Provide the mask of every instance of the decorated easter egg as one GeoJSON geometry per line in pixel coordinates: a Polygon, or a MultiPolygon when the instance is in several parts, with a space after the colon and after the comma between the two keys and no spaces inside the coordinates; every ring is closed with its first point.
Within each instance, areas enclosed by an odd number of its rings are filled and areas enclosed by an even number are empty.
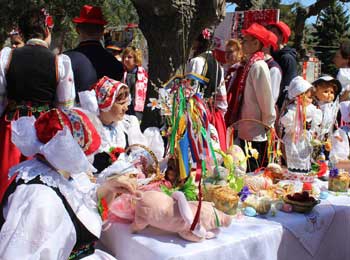
{"type": "Polygon", "coordinates": [[[234,164],[237,165],[237,166],[241,171],[246,172],[247,167],[246,158],[246,157],[243,151],[239,146],[235,145],[234,145],[227,149],[227,154],[229,154],[232,156],[234,164]]]}
{"type": "Polygon", "coordinates": [[[329,195],[328,191],[324,191],[320,192],[320,199],[327,199],[329,195]]]}
{"type": "Polygon", "coordinates": [[[257,214],[255,209],[252,207],[246,207],[244,210],[244,215],[251,217],[257,216],[255,215],[257,214]]]}

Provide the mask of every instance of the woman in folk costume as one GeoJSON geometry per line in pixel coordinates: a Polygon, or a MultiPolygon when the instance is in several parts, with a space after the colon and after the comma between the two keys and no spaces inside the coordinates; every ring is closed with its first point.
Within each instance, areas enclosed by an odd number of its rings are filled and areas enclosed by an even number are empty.
{"type": "Polygon", "coordinates": [[[226,127],[224,119],[224,116],[227,110],[227,102],[226,91],[223,68],[215,58],[212,51],[210,48],[212,44],[212,34],[208,29],[204,29],[194,42],[192,48],[194,52],[193,57],[187,65],[186,71],[193,74],[198,80],[194,81],[193,93],[201,93],[203,98],[207,100],[211,111],[210,120],[217,130],[219,137],[221,150],[226,151],[227,147],[226,142],[226,127]]]}
{"type": "Polygon", "coordinates": [[[248,162],[248,170],[253,171],[262,166],[265,166],[267,162],[267,133],[266,126],[273,127],[276,116],[271,86],[270,72],[268,66],[264,60],[264,55],[262,49],[270,44],[269,37],[269,32],[261,25],[254,23],[247,29],[242,31],[244,36],[242,44],[243,48],[243,52],[246,56],[246,62],[238,85],[234,110],[241,121],[237,124],[238,134],[241,146],[244,150],[247,141],[252,143],[252,147],[258,151],[259,155],[258,161],[251,157],[248,162]]]}
{"type": "Polygon", "coordinates": [[[40,116],[37,120],[34,116],[28,117],[22,117],[18,120],[12,122],[12,140],[24,155],[35,157],[13,167],[10,171],[10,175],[17,174],[16,181],[12,183],[5,195],[4,200],[1,206],[0,259],[5,260],[19,259],[28,260],[86,259],[95,260],[111,260],[116,259],[100,250],[94,250],[94,242],[99,239],[103,223],[109,204],[115,197],[117,193],[135,193],[135,185],[127,178],[112,178],[99,185],[90,181],[91,172],[96,171],[90,162],[92,156],[98,149],[101,142],[98,133],[89,119],[81,110],[76,109],[68,110],[53,109],[40,116]],[[101,205],[103,209],[97,209],[101,205]]]}
{"type": "Polygon", "coordinates": [[[126,70],[124,73],[123,81],[129,88],[132,100],[128,110],[126,114],[135,115],[141,122],[146,98],[148,79],[148,75],[146,71],[142,66],[142,54],[141,50],[133,47],[128,47],[123,51],[122,60],[123,64],[126,70]]]}
{"type": "Polygon", "coordinates": [[[293,102],[288,105],[286,114],[283,115],[280,120],[284,128],[284,134],[283,141],[285,146],[287,166],[288,166],[288,174],[287,178],[292,179],[298,179],[303,181],[305,177],[311,170],[311,156],[312,150],[311,141],[313,137],[317,135],[318,128],[322,121],[322,111],[314,106],[312,103],[312,85],[301,77],[299,76],[293,79],[287,89],[288,91],[288,98],[293,102]]]}
{"type": "Polygon", "coordinates": [[[10,167],[26,159],[11,141],[11,121],[16,120],[23,116],[37,116],[53,107],[72,107],[75,96],[74,89],[73,74],[70,59],[64,55],[55,56],[48,48],[51,41],[51,30],[53,26],[52,17],[43,9],[31,9],[19,19],[19,28],[22,35],[26,42],[24,47],[14,49],[6,48],[2,49],[0,56],[0,162],[0,201],[6,189],[10,182],[8,179],[8,171],[10,167]]]}
{"type": "Polygon", "coordinates": [[[158,128],[153,127],[145,130],[144,135],[140,129],[140,124],[136,116],[126,114],[130,101],[129,89],[127,85],[104,76],[88,91],[84,91],[79,93],[80,102],[82,107],[87,110],[98,116],[93,118],[101,137],[102,143],[99,150],[100,154],[95,155],[95,160],[94,165],[100,172],[110,164],[110,151],[118,148],[120,153],[130,145],[137,144],[146,145],[154,151],[158,158],[162,158],[164,151],[164,145],[158,128]]]}

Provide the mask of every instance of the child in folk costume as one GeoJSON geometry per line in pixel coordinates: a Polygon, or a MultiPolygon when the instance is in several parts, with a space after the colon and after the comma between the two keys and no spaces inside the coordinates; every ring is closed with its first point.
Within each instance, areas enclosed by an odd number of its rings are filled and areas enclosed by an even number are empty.
{"type": "Polygon", "coordinates": [[[237,125],[238,131],[238,136],[240,140],[241,146],[244,149],[246,141],[252,142],[252,148],[257,149],[260,155],[258,161],[253,158],[249,158],[249,170],[253,171],[260,166],[264,166],[267,161],[264,161],[267,145],[267,133],[265,126],[273,127],[276,116],[273,97],[271,87],[271,80],[268,66],[264,60],[264,55],[262,49],[270,44],[268,37],[270,33],[261,25],[254,23],[247,29],[242,31],[244,36],[242,45],[243,51],[247,58],[239,83],[236,104],[240,110],[236,110],[241,122],[237,125]]]}
{"type": "Polygon", "coordinates": [[[45,9],[31,8],[19,18],[19,27],[21,35],[26,42],[25,46],[20,48],[12,49],[6,47],[1,50],[0,57],[0,170],[0,201],[11,180],[8,179],[8,172],[9,168],[26,159],[11,141],[11,122],[23,116],[33,116],[37,117],[42,113],[54,107],[69,108],[73,106],[75,95],[73,77],[73,73],[69,57],[65,55],[55,55],[49,48],[51,41],[51,32],[53,25],[53,18],[49,15],[45,9]]]}
{"type": "Polygon", "coordinates": [[[102,143],[99,152],[95,157],[94,165],[100,172],[111,163],[109,154],[113,149],[118,148],[120,153],[130,145],[137,144],[145,145],[155,152],[158,158],[162,158],[164,151],[164,146],[159,129],[154,127],[146,129],[143,135],[140,129],[140,123],[136,116],[132,115],[127,115],[126,112],[130,103],[130,98],[128,86],[120,82],[107,77],[103,77],[94,85],[90,91],[84,91],[79,93],[80,102],[82,107],[98,116],[93,118],[101,137],[102,143]]]}
{"type": "Polygon", "coordinates": [[[213,53],[210,49],[212,42],[212,33],[207,28],[195,39],[192,49],[194,52],[193,57],[187,65],[186,71],[195,75],[195,77],[201,79],[194,82],[192,93],[201,93],[203,98],[206,99],[211,110],[210,121],[218,131],[221,149],[225,151],[227,147],[226,142],[226,127],[224,119],[224,116],[227,110],[227,99],[223,68],[215,58],[213,53]]]}
{"type": "Polygon", "coordinates": [[[118,193],[129,193],[134,194],[136,186],[129,178],[116,178],[110,179],[100,185],[91,182],[89,177],[95,169],[90,162],[91,157],[97,151],[101,142],[98,133],[89,119],[81,110],[66,110],[52,109],[35,120],[35,117],[22,117],[16,121],[12,122],[12,140],[25,156],[35,156],[35,158],[21,163],[13,167],[10,171],[10,175],[17,174],[16,181],[12,183],[5,195],[4,200],[1,206],[0,259],[5,260],[19,259],[28,260],[84,259],[95,260],[111,260],[116,259],[100,250],[94,250],[94,242],[99,239],[102,228],[102,224],[108,209],[108,205],[118,193]],[[102,204],[102,210],[98,210],[98,204],[102,204]]]}
{"type": "Polygon", "coordinates": [[[311,170],[311,159],[312,147],[311,142],[313,135],[317,133],[318,127],[322,120],[322,111],[312,104],[312,85],[301,77],[299,76],[293,79],[287,89],[288,91],[288,98],[293,102],[288,105],[286,114],[281,117],[281,123],[284,128],[284,133],[283,141],[285,146],[286,158],[288,169],[288,174],[287,178],[294,179],[304,180],[304,175],[309,173],[311,170]]]}

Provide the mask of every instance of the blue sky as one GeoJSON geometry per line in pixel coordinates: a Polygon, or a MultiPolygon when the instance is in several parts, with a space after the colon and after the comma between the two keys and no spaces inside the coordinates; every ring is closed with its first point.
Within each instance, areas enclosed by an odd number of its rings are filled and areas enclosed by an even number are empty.
{"type": "MultiPolygon", "coordinates": [[[[316,0],[301,0],[297,1],[293,0],[282,0],[281,3],[284,4],[290,4],[295,2],[299,2],[303,4],[301,5],[307,6],[311,4],[316,2],[316,0]]],[[[230,5],[232,4],[228,5],[226,11],[229,12],[233,12],[235,8],[235,5],[230,5]]],[[[314,23],[316,20],[316,16],[313,16],[306,20],[307,23],[314,23]]],[[[349,11],[350,8],[350,4],[348,2],[346,5],[349,11]]]]}

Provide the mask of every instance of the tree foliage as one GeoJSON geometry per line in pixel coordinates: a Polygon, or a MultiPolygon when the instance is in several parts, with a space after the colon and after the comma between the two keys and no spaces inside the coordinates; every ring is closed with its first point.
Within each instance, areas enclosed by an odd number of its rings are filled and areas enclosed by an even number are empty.
{"type": "Polygon", "coordinates": [[[7,37],[7,33],[16,25],[18,18],[32,6],[44,7],[53,15],[55,22],[55,26],[53,30],[53,34],[56,46],[62,44],[67,48],[73,47],[77,42],[77,35],[71,22],[72,18],[78,15],[81,7],[86,4],[102,7],[104,14],[110,25],[117,25],[129,23],[134,23],[138,21],[138,17],[134,8],[130,0],[0,0],[1,7],[0,10],[0,46],[7,37]]]}
{"type": "Polygon", "coordinates": [[[280,2],[282,1],[278,0],[267,0],[263,2],[262,7],[264,9],[278,9],[280,6],[280,2]]]}
{"type": "Polygon", "coordinates": [[[313,25],[316,31],[312,34],[314,37],[314,42],[316,45],[314,48],[318,57],[321,61],[322,65],[321,69],[323,73],[334,75],[336,70],[336,69],[332,61],[333,56],[341,41],[349,37],[350,17],[348,13],[338,1],[331,1],[330,5],[321,12],[318,18],[316,23],[313,25]]]}

